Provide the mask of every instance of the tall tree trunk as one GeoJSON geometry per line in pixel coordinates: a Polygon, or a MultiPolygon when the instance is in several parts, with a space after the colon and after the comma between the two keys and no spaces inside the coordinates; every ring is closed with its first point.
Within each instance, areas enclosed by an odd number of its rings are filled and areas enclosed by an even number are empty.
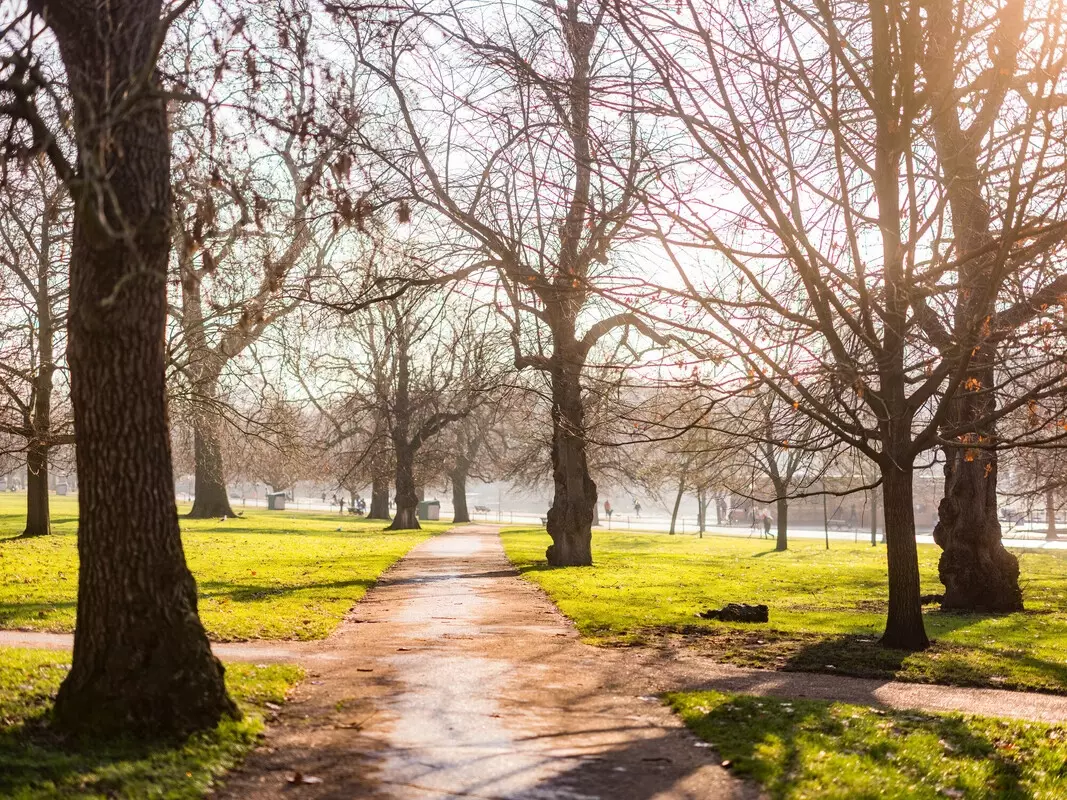
{"type": "MultiPolygon", "coordinates": [[[[981,164],[981,142],[991,131],[963,123],[961,105],[956,80],[955,55],[960,44],[956,2],[937,0],[927,3],[927,89],[931,110],[932,139],[943,174],[957,255],[986,253],[963,259],[958,268],[954,333],[963,352],[971,351],[969,370],[951,403],[946,421],[947,439],[955,439],[959,430],[983,420],[992,420],[996,407],[994,365],[997,353],[980,329],[995,311],[998,274],[997,242],[981,164]]],[[[994,449],[955,446],[945,448],[945,486],[933,538],[943,550],[938,572],[945,587],[943,608],[1005,612],[1023,609],[1017,559],[1002,546],[996,499],[997,459],[994,449]]],[[[1015,74],[1024,25],[1025,3],[1008,3],[995,19],[996,30],[991,40],[997,43],[997,65],[1003,76],[1015,74]]],[[[970,434],[985,445],[995,444],[996,430],[991,421],[970,434]]]]}
{"type": "Polygon", "coordinates": [[[684,473],[680,479],[672,512],[669,535],[675,535],[676,531],[676,523],[684,493],[686,482],[686,477],[684,473]]]}
{"type": "Polygon", "coordinates": [[[193,414],[194,442],[194,502],[188,517],[196,519],[203,519],[233,515],[227,491],[224,464],[220,440],[220,420],[217,404],[217,372],[206,365],[201,365],[197,368],[207,371],[195,385],[193,402],[195,406],[193,414]]]}
{"type": "Polygon", "coordinates": [[[51,413],[55,366],[54,351],[55,320],[52,308],[52,288],[49,284],[49,276],[52,269],[51,230],[54,208],[52,204],[60,202],[55,198],[46,198],[45,212],[41,221],[37,271],[37,287],[35,301],[37,316],[37,345],[38,367],[34,382],[34,401],[30,423],[34,434],[27,447],[27,521],[23,536],[31,537],[51,534],[48,486],[50,439],[52,434],[51,413]]]}
{"type": "Polygon", "coordinates": [[[50,534],[50,519],[48,477],[48,446],[34,439],[30,444],[27,455],[27,523],[22,536],[27,537],[41,536],[50,534]]]}
{"type": "Polygon", "coordinates": [[[706,523],[708,503],[708,497],[706,488],[702,487],[697,489],[698,511],[698,532],[702,535],[706,530],[706,523]]]}
{"type": "Polygon", "coordinates": [[[580,377],[583,360],[572,334],[557,334],[556,348],[551,358],[552,413],[553,435],[551,452],[554,488],[553,504],[547,514],[547,530],[553,541],[546,551],[548,563],[554,566],[580,566],[592,564],[591,545],[591,530],[597,498],[596,486],[589,473],[586,451],[586,435],[580,377]]]}
{"type": "Polygon", "coordinates": [[[454,510],[453,523],[469,523],[470,519],[466,495],[467,473],[467,464],[459,462],[449,475],[452,486],[453,506],[454,510]]]}
{"type": "Polygon", "coordinates": [[[390,484],[388,479],[384,474],[375,473],[372,478],[371,499],[367,519],[373,519],[390,521],[391,517],[389,512],[390,484]]]}
{"type": "Polygon", "coordinates": [[[777,536],[775,550],[781,552],[788,551],[788,499],[780,495],[777,499],[776,503],[777,507],[777,536]]]}
{"type": "Polygon", "coordinates": [[[888,568],[889,600],[886,627],[881,641],[884,646],[914,651],[924,649],[930,645],[925,630],[920,600],[920,586],[914,518],[912,471],[892,465],[882,469],[888,568]]]}
{"type": "Polygon", "coordinates": [[[1058,539],[1056,519],[1055,490],[1051,487],[1046,490],[1046,513],[1047,517],[1046,540],[1053,541],[1058,539]]]}
{"type": "Polygon", "coordinates": [[[396,514],[388,530],[415,530],[420,529],[417,513],[418,499],[414,475],[414,453],[411,447],[405,443],[399,443],[395,446],[396,468],[396,514]]]}
{"type": "Polygon", "coordinates": [[[170,147],[164,97],[151,77],[161,9],[159,0],[115,0],[74,4],[45,1],[47,21],[57,36],[75,106],[74,123],[82,182],[71,185],[76,203],[70,271],[68,346],[79,487],[78,547],[80,564],[75,637],[71,669],[58,691],[54,711],[56,725],[65,731],[157,738],[214,727],[224,715],[239,713],[225,690],[222,665],[213,655],[198,616],[196,585],[185,563],[176,510],[166,403],[164,335],[170,212],[170,147]]]}

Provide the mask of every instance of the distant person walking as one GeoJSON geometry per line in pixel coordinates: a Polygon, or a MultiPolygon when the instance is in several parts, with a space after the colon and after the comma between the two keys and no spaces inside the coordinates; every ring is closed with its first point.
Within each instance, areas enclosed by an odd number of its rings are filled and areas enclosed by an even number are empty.
{"type": "Polygon", "coordinates": [[[609,522],[613,512],[613,509],[609,500],[605,500],[604,507],[605,513],[609,519],[609,522]]]}
{"type": "Polygon", "coordinates": [[[639,501],[635,499],[634,503],[634,507],[635,515],[640,519],[641,509],[641,505],[639,501]]]}

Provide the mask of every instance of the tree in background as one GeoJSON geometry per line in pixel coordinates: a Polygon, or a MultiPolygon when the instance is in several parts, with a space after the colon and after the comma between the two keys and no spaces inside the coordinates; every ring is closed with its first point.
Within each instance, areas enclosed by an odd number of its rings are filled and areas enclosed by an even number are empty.
{"type": "Polygon", "coordinates": [[[178,291],[170,310],[180,332],[172,347],[182,398],[189,408],[194,430],[195,496],[189,516],[201,519],[231,514],[220,438],[227,408],[221,383],[238,359],[284,316],[309,299],[329,260],[338,254],[344,234],[355,227],[364,189],[352,196],[353,155],[346,142],[359,116],[355,83],[332,73],[315,48],[319,22],[303,0],[281,3],[244,0],[224,10],[227,17],[241,20],[236,35],[224,41],[207,29],[208,20],[188,24],[170,60],[199,66],[199,74],[185,73],[185,81],[206,97],[227,93],[223,112],[209,104],[188,104],[175,121],[174,272],[178,291]],[[215,72],[219,51],[242,64],[242,70],[215,72]]]}
{"type": "Polygon", "coordinates": [[[330,7],[343,27],[340,37],[394,105],[374,125],[361,126],[361,146],[373,155],[397,195],[413,202],[415,227],[459,274],[477,275],[490,285],[511,332],[515,368],[543,372],[548,385],[552,431],[550,443],[554,496],[546,527],[553,540],[546,557],[555,566],[591,564],[591,532],[598,495],[590,470],[583,384],[590,354],[600,340],[628,328],[651,332],[632,307],[651,301],[640,292],[640,280],[628,283],[621,274],[641,187],[655,179],[658,159],[634,112],[634,65],[602,6],[570,0],[565,6],[467,3],[399,4],[373,24],[357,19],[357,5],[333,2],[330,7]]]}
{"type": "Polygon", "coordinates": [[[73,443],[63,347],[67,308],[67,261],[70,257],[71,211],[67,189],[57,180],[51,166],[44,159],[35,159],[26,153],[19,171],[9,170],[0,188],[0,335],[0,431],[12,437],[13,447],[24,453],[27,472],[27,516],[24,537],[50,534],[49,468],[52,451],[57,445],[73,443]]]}
{"type": "MultiPolygon", "coordinates": [[[[648,104],[686,132],[695,166],[671,178],[679,187],[670,202],[661,194],[648,197],[666,223],[661,239],[673,254],[690,298],[708,314],[707,334],[731,351],[742,381],[759,380],[786,405],[811,418],[842,443],[863,453],[878,466],[884,499],[889,575],[889,606],[883,644],[918,650],[928,645],[922,617],[914,521],[913,473],[916,456],[942,443],[966,444],[965,458],[974,459],[985,420],[955,413],[961,392],[998,392],[1021,373],[1001,343],[997,364],[1008,367],[995,388],[969,378],[973,357],[1000,335],[978,315],[956,313],[960,297],[954,277],[983,252],[960,251],[951,237],[950,199],[942,175],[916,166],[937,162],[935,107],[920,81],[927,46],[920,4],[853,3],[796,7],[777,4],[730,2],[708,9],[691,6],[676,14],[647,3],[620,7],[626,26],[660,76],[648,104]],[[709,254],[737,277],[736,283],[694,268],[709,254]],[[951,332],[951,343],[937,337],[931,318],[951,332]],[[683,255],[675,245],[683,240],[693,248],[683,255]],[[802,354],[782,362],[785,351],[802,354]]],[[[998,171],[1013,187],[1012,219],[994,237],[998,263],[983,294],[996,299],[1010,284],[1031,302],[1028,253],[1047,226],[1050,194],[1063,189],[1039,163],[1058,146],[1059,108],[1056,70],[1048,83],[1038,82],[1019,121],[1023,132],[997,153],[1014,167],[998,171]]],[[[1009,344],[1018,354],[1033,345],[1022,337],[1009,344]]],[[[970,66],[953,64],[951,74],[963,81],[970,66]]],[[[1026,401],[1016,395],[1004,408],[1026,401]]]]}

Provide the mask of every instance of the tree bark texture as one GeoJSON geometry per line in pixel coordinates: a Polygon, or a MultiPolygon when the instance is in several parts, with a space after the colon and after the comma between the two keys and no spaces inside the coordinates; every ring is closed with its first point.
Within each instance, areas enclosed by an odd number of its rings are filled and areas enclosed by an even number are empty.
{"type": "Polygon", "coordinates": [[[196,586],[184,560],[175,503],[166,402],[164,342],[170,203],[170,147],[164,99],[155,93],[152,60],[161,11],[159,0],[112,0],[108,2],[46,3],[48,21],[57,36],[75,106],[79,180],[75,185],[75,219],[71,260],[68,344],[79,488],[79,580],[76,630],[71,670],[61,686],[55,704],[55,723],[65,731],[162,737],[214,727],[223,716],[238,712],[225,690],[222,664],[213,656],[197,612],[196,586]]]}
{"type": "Polygon", "coordinates": [[[1003,547],[999,520],[996,511],[996,457],[991,451],[977,451],[964,448],[946,448],[945,493],[939,505],[933,540],[943,549],[939,562],[939,576],[945,587],[942,608],[949,609],[1007,612],[1023,610],[1017,558],[1003,547]]]}
{"type": "Polygon", "coordinates": [[[890,466],[883,468],[883,499],[887,548],[889,595],[887,622],[881,642],[886,647],[915,651],[925,649],[929,644],[923,621],[920,599],[920,579],[918,567],[914,520],[912,471],[890,466]]]}
{"type": "Polygon", "coordinates": [[[583,566],[592,564],[591,545],[591,531],[598,492],[588,469],[583,403],[580,376],[584,360],[570,334],[557,335],[556,347],[551,359],[552,416],[553,432],[551,454],[554,490],[553,503],[547,514],[547,530],[553,541],[546,551],[547,562],[553,566],[583,566]]]}

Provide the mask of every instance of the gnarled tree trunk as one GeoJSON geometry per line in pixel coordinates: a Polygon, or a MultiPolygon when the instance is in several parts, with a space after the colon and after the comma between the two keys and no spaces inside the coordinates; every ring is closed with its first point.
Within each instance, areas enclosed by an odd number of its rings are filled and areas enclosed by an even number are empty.
{"type": "Polygon", "coordinates": [[[196,585],[185,564],[176,511],[166,404],[164,343],[170,203],[170,148],[164,98],[151,78],[161,10],[160,1],[114,0],[73,4],[45,1],[46,19],[57,36],[73,99],[81,181],[71,182],[76,204],[70,275],[68,344],[79,488],[78,548],[80,563],[76,630],[71,670],[59,689],[55,705],[55,724],[67,731],[161,737],[214,727],[223,715],[238,713],[224,686],[222,665],[213,655],[197,614],[196,585]]]}
{"type": "Polygon", "coordinates": [[[884,646],[915,651],[929,647],[929,640],[925,631],[920,600],[920,586],[914,518],[913,493],[913,474],[911,469],[902,469],[894,465],[883,465],[882,469],[887,549],[889,594],[887,622],[881,642],[884,646]]]}
{"type": "Polygon", "coordinates": [[[417,513],[418,499],[414,475],[414,455],[412,449],[404,443],[395,447],[396,465],[396,514],[388,530],[399,530],[420,529],[417,513]]]}
{"type": "Polygon", "coordinates": [[[551,453],[554,489],[553,504],[547,514],[547,530],[553,541],[546,551],[547,562],[553,566],[583,566],[592,564],[591,545],[591,530],[597,498],[596,486],[589,473],[586,451],[586,437],[580,375],[584,360],[572,336],[557,335],[557,345],[550,361],[553,435],[551,453]]]}
{"type": "MultiPolygon", "coordinates": [[[[942,608],[1004,612],[1023,610],[1017,558],[1003,547],[996,507],[996,457],[993,451],[961,448],[946,448],[945,479],[945,494],[939,505],[933,540],[943,549],[939,562],[939,576],[945,587],[942,608]]],[[[960,401],[972,399],[964,395],[960,401]]]]}
{"type": "MultiPolygon", "coordinates": [[[[934,533],[935,542],[943,548],[938,570],[945,587],[943,608],[1014,612],[1023,608],[1017,559],[1003,547],[996,505],[997,464],[995,451],[988,449],[997,439],[993,422],[981,426],[980,420],[991,419],[996,407],[994,375],[995,348],[980,332],[995,310],[997,271],[996,234],[979,163],[980,144],[990,131],[972,123],[965,124],[960,104],[954,59],[959,45],[955,3],[945,0],[928,3],[927,90],[931,102],[933,141],[944,177],[957,256],[968,255],[958,267],[955,320],[959,346],[971,350],[970,369],[952,401],[946,424],[947,435],[975,424],[979,427],[970,434],[983,448],[945,447],[945,488],[934,533]]],[[[1015,75],[1023,28],[1024,3],[1009,3],[996,18],[996,62],[1000,75],[1015,75]]],[[[986,102],[995,102],[996,92],[991,89],[986,102]]]]}

